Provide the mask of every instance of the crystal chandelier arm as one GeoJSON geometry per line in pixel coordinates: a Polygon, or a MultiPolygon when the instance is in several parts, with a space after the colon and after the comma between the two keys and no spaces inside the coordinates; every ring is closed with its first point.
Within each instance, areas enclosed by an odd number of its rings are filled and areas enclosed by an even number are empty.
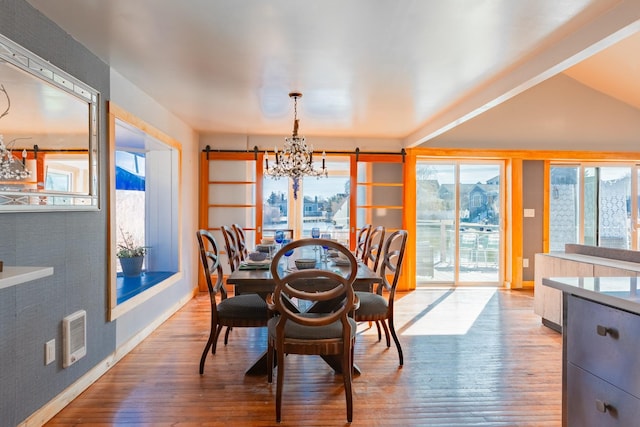
{"type": "Polygon", "coordinates": [[[7,107],[5,111],[0,115],[0,119],[5,116],[8,115],[10,109],[11,103],[10,98],[4,86],[5,85],[0,84],[0,91],[3,92],[6,97],[7,101],[7,107]]]}
{"type": "MultiPolygon", "coordinates": [[[[27,154],[26,149],[22,149],[22,162],[15,158],[12,152],[12,148],[17,140],[22,139],[30,139],[30,137],[22,138],[15,138],[4,145],[3,134],[0,134],[0,179],[16,181],[22,180],[31,176],[31,172],[26,167],[26,160],[27,154]]],[[[3,84],[0,84],[0,92],[4,93],[7,100],[7,109],[0,115],[0,119],[8,115],[11,104],[10,98],[3,84]]]]}

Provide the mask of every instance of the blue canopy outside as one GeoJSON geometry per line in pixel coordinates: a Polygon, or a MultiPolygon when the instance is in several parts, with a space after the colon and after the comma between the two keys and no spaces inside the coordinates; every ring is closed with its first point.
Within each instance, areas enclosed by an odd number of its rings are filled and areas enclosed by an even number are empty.
{"type": "Polygon", "coordinates": [[[145,191],[145,177],[137,175],[123,168],[116,166],[116,189],[121,190],[128,190],[145,191]]]}

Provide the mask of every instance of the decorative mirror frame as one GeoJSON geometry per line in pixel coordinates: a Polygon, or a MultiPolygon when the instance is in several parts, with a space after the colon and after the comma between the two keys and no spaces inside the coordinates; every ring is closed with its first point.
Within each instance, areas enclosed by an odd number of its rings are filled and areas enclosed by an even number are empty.
{"type": "Polygon", "coordinates": [[[99,92],[12,41],[0,33],[0,62],[5,61],[26,72],[35,78],[38,78],[88,104],[88,168],[89,172],[88,193],[82,193],[51,191],[40,189],[32,191],[10,191],[0,190],[0,213],[6,212],[45,211],[83,211],[100,209],[99,188],[98,116],[100,96],[99,92]],[[56,200],[64,198],[67,204],[56,204],[56,200]]]}

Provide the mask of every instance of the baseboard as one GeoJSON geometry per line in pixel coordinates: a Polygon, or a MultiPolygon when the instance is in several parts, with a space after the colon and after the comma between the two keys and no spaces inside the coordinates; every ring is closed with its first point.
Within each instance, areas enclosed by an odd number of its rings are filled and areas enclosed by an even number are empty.
{"type": "Polygon", "coordinates": [[[182,298],[155,320],[94,367],[50,401],[18,425],[18,427],[39,427],[43,425],[53,417],[96,381],[146,338],[171,316],[199,293],[198,287],[194,287],[191,293],[182,298]]]}
{"type": "Polygon", "coordinates": [[[543,318],[542,320],[542,324],[547,327],[557,332],[562,333],[562,327],[554,322],[548,320],[543,318]]]}
{"type": "Polygon", "coordinates": [[[527,289],[533,289],[534,287],[534,281],[522,281],[522,288],[527,289]]]}

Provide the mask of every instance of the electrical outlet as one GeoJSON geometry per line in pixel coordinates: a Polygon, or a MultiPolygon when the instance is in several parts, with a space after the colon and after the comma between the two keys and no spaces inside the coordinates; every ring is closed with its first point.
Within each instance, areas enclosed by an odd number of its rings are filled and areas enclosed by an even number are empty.
{"type": "Polygon", "coordinates": [[[523,260],[523,268],[528,268],[529,266],[529,259],[525,258],[523,260]]]}
{"type": "Polygon", "coordinates": [[[45,365],[52,364],[55,360],[55,339],[52,339],[45,344],[45,365]]]}

